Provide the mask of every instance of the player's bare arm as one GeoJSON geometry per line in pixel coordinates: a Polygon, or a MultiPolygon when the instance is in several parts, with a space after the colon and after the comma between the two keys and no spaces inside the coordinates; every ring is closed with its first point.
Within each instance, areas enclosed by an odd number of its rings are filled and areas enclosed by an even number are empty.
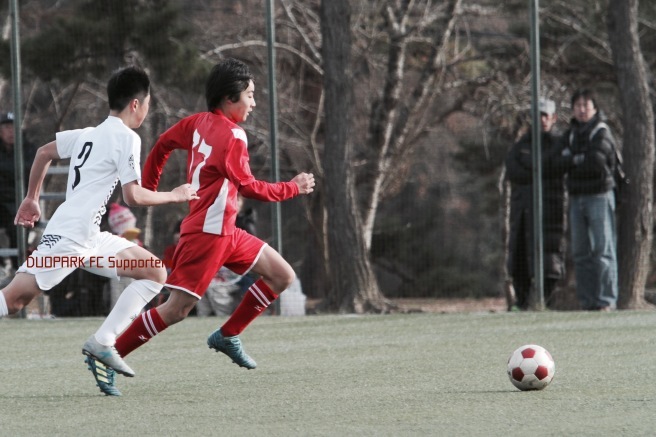
{"type": "Polygon", "coordinates": [[[314,177],[312,173],[300,173],[291,180],[292,182],[296,183],[299,189],[299,194],[308,194],[314,191],[315,181],[314,177]]]}
{"type": "Polygon", "coordinates": [[[151,191],[143,187],[136,181],[132,181],[122,187],[123,197],[127,205],[132,206],[150,206],[171,203],[182,203],[192,200],[199,199],[195,189],[192,189],[191,184],[184,184],[179,186],[168,192],[161,192],[151,191]]]}
{"type": "Polygon", "coordinates": [[[33,228],[35,224],[39,219],[41,213],[39,205],[39,198],[42,185],[48,169],[53,160],[59,160],[60,157],[57,151],[56,142],[53,141],[44,145],[38,149],[30,171],[27,193],[18,210],[13,224],[29,228],[33,228]]]}

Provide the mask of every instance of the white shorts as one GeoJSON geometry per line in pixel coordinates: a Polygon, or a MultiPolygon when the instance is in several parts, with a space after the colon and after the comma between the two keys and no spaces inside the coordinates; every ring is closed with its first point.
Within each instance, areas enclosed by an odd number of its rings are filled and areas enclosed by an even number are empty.
{"type": "Polygon", "coordinates": [[[79,244],[68,238],[52,234],[43,235],[38,247],[26,260],[17,272],[33,274],[41,291],[47,291],[60,283],[77,268],[108,278],[118,278],[115,260],[118,253],[137,244],[108,232],[101,232],[93,237],[83,245],[79,244]]]}

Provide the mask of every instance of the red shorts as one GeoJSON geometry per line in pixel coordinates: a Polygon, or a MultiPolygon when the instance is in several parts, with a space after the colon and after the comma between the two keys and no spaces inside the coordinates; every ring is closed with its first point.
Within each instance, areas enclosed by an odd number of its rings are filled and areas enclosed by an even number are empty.
{"type": "Polygon", "coordinates": [[[167,279],[165,286],[170,288],[182,290],[200,299],[204,294],[212,279],[222,265],[240,275],[245,274],[254,266],[266,245],[263,241],[241,229],[236,227],[234,234],[225,236],[203,233],[195,233],[182,235],[177,245],[172,264],[172,270],[167,279]]]}

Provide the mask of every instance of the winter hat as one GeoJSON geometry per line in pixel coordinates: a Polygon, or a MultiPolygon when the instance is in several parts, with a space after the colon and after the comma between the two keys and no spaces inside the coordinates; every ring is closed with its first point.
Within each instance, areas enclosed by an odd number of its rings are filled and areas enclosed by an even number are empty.
{"type": "Polygon", "coordinates": [[[553,115],[555,113],[556,109],[556,105],[554,101],[549,99],[543,98],[542,97],[539,101],[539,112],[542,113],[549,115],[553,115]]]}
{"type": "Polygon", "coordinates": [[[108,220],[110,228],[112,232],[127,239],[131,240],[137,238],[141,231],[140,229],[136,227],[136,218],[130,209],[117,203],[111,203],[110,207],[108,220]]]}
{"type": "Polygon", "coordinates": [[[14,114],[11,112],[7,112],[9,113],[4,113],[0,114],[0,124],[13,123],[14,121],[14,114]]]}

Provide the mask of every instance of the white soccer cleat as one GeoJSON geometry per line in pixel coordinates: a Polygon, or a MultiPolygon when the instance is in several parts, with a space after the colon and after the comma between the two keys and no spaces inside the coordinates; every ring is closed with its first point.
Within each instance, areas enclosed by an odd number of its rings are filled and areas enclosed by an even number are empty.
{"type": "Polygon", "coordinates": [[[82,354],[92,357],[124,376],[131,377],[135,376],[135,372],[126,364],[117,351],[114,346],[104,346],[97,341],[93,334],[85,343],[82,349],[82,354]]]}

